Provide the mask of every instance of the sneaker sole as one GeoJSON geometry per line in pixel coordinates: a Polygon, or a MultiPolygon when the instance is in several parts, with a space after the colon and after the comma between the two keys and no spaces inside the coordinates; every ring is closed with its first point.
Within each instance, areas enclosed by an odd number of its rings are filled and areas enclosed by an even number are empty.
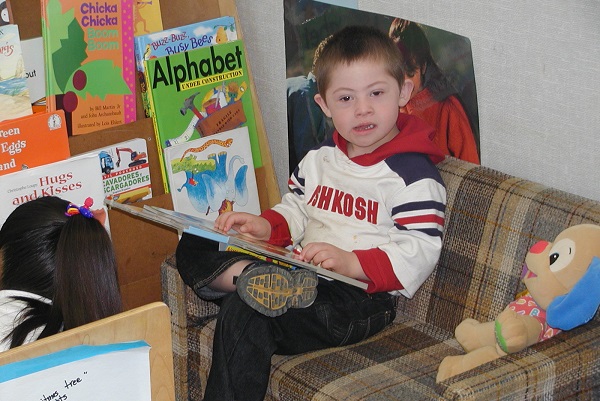
{"type": "Polygon", "coordinates": [[[245,271],[238,277],[236,284],[238,293],[242,300],[254,309],[263,314],[270,317],[280,316],[290,308],[304,308],[309,306],[316,300],[318,279],[315,273],[304,269],[290,270],[270,264],[263,264],[245,271]]]}

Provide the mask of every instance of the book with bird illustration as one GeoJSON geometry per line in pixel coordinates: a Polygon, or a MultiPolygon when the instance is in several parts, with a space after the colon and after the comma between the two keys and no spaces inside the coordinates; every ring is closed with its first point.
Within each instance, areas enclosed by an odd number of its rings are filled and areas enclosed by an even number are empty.
{"type": "Polygon", "coordinates": [[[213,221],[221,214],[227,211],[239,211],[257,214],[261,212],[247,126],[233,129],[165,148],[164,153],[174,210],[213,221]]]}
{"type": "Polygon", "coordinates": [[[167,171],[163,153],[165,148],[221,132],[244,126],[248,128],[254,168],[262,167],[262,162],[256,126],[256,118],[252,99],[253,95],[243,41],[239,39],[231,42],[199,48],[161,57],[144,60],[147,77],[149,100],[152,110],[152,116],[161,163],[165,191],[169,192],[167,171]]]}

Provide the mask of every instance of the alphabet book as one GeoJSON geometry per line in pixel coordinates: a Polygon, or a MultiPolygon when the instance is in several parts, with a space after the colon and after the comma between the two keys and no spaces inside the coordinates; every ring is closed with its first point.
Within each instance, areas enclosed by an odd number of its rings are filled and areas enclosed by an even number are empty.
{"type": "Polygon", "coordinates": [[[135,37],[135,50],[136,66],[138,77],[141,87],[141,95],[146,117],[150,117],[150,110],[148,102],[147,89],[144,73],[144,60],[160,57],[211,45],[224,43],[233,40],[237,40],[237,32],[235,26],[235,22],[234,17],[224,16],[218,18],[204,21],[200,21],[192,24],[141,35],[135,37]]]}
{"type": "MultiPolygon", "coordinates": [[[[143,61],[147,78],[149,99],[159,154],[163,159],[161,163],[164,183],[168,183],[163,154],[164,148],[242,126],[248,127],[253,160],[255,168],[262,167],[262,162],[256,128],[256,124],[244,46],[240,39],[230,42],[196,49],[143,61]]],[[[170,191],[167,184],[164,191],[170,191]]]]}

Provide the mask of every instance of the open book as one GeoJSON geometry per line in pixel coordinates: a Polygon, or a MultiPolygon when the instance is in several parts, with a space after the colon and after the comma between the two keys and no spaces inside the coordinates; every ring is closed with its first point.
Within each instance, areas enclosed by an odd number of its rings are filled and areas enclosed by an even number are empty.
{"type": "Polygon", "coordinates": [[[261,259],[272,260],[283,266],[288,266],[292,268],[305,268],[311,270],[324,277],[337,280],[363,289],[367,289],[367,283],[324,269],[318,266],[295,259],[292,251],[285,248],[269,244],[238,233],[232,230],[225,232],[214,229],[214,222],[183,213],[157,207],[145,205],[141,207],[119,203],[109,200],[105,200],[107,206],[175,229],[181,233],[185,232],[215,241],[220,243],[220,249],[226,249],[232,247],[256,256],[261,259]]]}

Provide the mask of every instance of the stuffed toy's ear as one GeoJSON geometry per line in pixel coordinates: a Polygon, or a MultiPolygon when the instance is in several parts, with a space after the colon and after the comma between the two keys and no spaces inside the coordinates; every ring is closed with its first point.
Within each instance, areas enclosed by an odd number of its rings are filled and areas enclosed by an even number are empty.
{"type": "Polygon", "coordinates": [[[551,327],[563,330],[569,330],[588,322],[595,314],[600,304],[600,258],[594,256],[585,274],[575,285],[569,293],[555,298],[550,304],[547,310],[547,322],[551,327]]]}

